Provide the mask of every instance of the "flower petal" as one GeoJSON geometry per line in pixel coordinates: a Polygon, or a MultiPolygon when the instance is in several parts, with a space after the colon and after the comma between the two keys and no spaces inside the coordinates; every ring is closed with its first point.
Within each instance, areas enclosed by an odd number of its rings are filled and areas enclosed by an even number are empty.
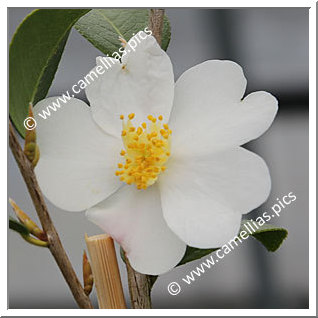
{"type": "Polygon", "coordinates": [[[187,246],[172,232],[163,219],[158,188],[155,184],[146,190],[138,190],[132,186],[124,186],[109,198],[87,211],[87,217],[93,222],[114,238],[123,248],[133,268],[142,273],[156,275],[161,274],[171,269],[176,266],[183,256],[187,246]]]}
{"type": "MultiPolygon", "coordinates": [[[[116,165],[115,159],[120,150],[121,140],[105,134],[93,120],[88,106],[83,102],[77,99],[72,99],[55,112],[51,111],[51,116],[46,119],[37,118],[37,140],[40,150],[40,159],[35,169],[36,174],[41,188],[46,197],[54,204],[62,209],[70,211],[79,211],[84,210],[101,201],[118,189],[120,182],[115,175],[116,165]]],[[[37,114],[56,101],[57,97],[52,97],[41,101],[35,106],[34,113],[37,114]]]]}
{"type": "Polygon", "coordinates": [[[264,92],[256,92],[249,95],[241,101],[246,85],[246,80],[240,66],[233,62],[215,60],[205,62],[194,67],[185,72],[176,83],[174,105],[170,121],[170,126],[173,132],[173,153],[181,155],[189,153],[203,154],[244,144],[249,141],[258,137],[269,128],[277,112],[277,100],[271,94],[264,92]]]}
{"type": "Polygon", "coordinates": [[[159,180],[163,213],[169,227],[184,241],[191,246],[206,248],[218,247],[230,240],[237,234],[240,226],[241,214],[249,212],[264,202],[269,195],[271,183],[267,166],[258,155],[239,147],[232,150],[228,150],[204,157],[188,158],[181,160],[174,158],[169,162],[167,170],[161,176],[159,180]]]}
{"type": "MultiPolygon", "coordinates": [[[[119,136],[122,128],[119,118],[120,114],[128,115],[130,113],[136,113],[135,120],[138,124],[145,120],[147,115],[151,114],[155,116],[162,115],[168,120],[173,102],[174,86],[174,80],[172,66],[171,62],[168,56],[159,46],[154,37],[145,35],[145,33],[141,32],[145,38],[136,46],[132,45],[133,38],[129,41],[123,54],[122,61],[123,64],[110,62],[113,66],[107,70],[89,85],[86,89],[87,98],[89,99],[94,119],[106,132],[119,136]]],[[[96,63],[101,66],[103,62],[103,58],[99,57],[96,63]]]]}

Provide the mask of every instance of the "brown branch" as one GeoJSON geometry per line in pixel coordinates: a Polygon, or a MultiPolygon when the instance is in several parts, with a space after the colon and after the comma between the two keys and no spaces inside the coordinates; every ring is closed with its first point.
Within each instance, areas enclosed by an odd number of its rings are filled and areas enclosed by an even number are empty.
{"type": "Polygon", "coordinates": [[[87,297],[81,284],[78,279],[74,270],[62,245],[57,232],[49,215],[47,207],[40,189],[31,164],[22,150],[10,121],[9,122],[9,144],[18,166],[26,184],[29,192],[42,226],[47,235],[49,244],[49,248],[69,287],[76,301],[80,308],[93,308],[89,298],[87,297]]]}
{"type": "MultiPolygon", "coordinates": [[[[150,276],[145,274],[138,273],[132,268],[127,258],[125,258],[126,267],[127,271],[130,296],[132,308],[137,309],[147,309],[151,308],[151,289],[154,282],[154,276],[150,276]]],[[[164,13],[164,9],[150,9],[149,27],[153,35],[157,41],[161,46],[161,42],[163,23],[164,13]]]]}
{"type": "Polygon", "coordinates": [[[151,300],[151,289],[152,285],[151,278],[149,275],[142,274],[134,270],[131,266],[127,258],[125,256],[125,260],[128,278],[129,291],[130,295],[131,305],[133,309],[152,309],[151,300]]]}
{"type": "Polygon", "coordinates": [[[149,26],[150,30],[151,30],[153,35],[156,39],[159,44],[160,45],[161,45],[162,31],[163,27],[164,9],[150,9],[149,26]]]}

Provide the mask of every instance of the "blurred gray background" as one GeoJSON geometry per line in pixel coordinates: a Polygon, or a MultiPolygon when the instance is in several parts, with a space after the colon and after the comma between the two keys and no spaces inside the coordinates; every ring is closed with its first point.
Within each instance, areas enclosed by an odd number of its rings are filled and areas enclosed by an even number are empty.
{"type": "MultiPolygon", "coordinates": [[[[278,98],[280,105],[279,113],[271,129],[260,138],[246,146],[265,158],[272,174],[272,191],[267,203],[247,216],[255,217],[268,209],[282,196],[292,191],[298,199],[285,209],[273,222],[288,229],[289,233],[288,239],[276,253],[270,253],[251,237],[215,266],[176,296],[171,296],[167,291],[167,285],[173,281],[178,281],[202,262],[200,260],[177,268],[159,278],[154,287],[152,295],[154,308],[308,308],[308,117],[308,8],[255,8],[249,9],[166,9],[171,25],[172,36],[168,52],[173,64],[176,79],[188,68],[209,59],[228,59],[238,62],[243,68],[248,81],[247,93],[256,90],[267,90],[278,98]]],[[[77,308],[70,292],[48,250],[28,245],[15,233],[8,231],[8,278],[9,308],[77,308]]],[[[57,73],[48,96],[62,94],[95,66],[95,57],[102,54],[73,29],[68,41],[57,73]]],[[[60,210],[48,202],[48,207],[59,234],[78,275],[82,275],[81,267],[82,253],[85,247],[84,233],[91,235],[101,233],[100,229],[86,220],[84,213],[68,213],[60,210]]],[[[36,214],[17,166],[9,150],[8,159],[8,194],[37,221],[36,214]]],[[[10,8],[8,12],[9,22],[9,42],[18,25],[32,9],[28,8],[10,8]]],[[[129,299],[125,267],[120,259],[120,267],[127,303],[129,299]]],[[[95,289],[91,297],[97,308],[95,289]]],[[[86,99],[83,93],[79,98],[86,99]]],[[[12,216],[11,207],[7,209],[12,216]]]]}

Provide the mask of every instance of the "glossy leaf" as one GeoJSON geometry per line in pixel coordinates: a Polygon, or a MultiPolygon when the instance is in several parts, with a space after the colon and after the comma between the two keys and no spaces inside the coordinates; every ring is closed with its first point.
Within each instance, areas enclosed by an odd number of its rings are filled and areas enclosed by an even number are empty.
{"type": "MultiPolygon", "coordinates": [[[[281,245],[288,235],[288,231],[286,229],[277,227],[274,226],[269,224],[265,224],[258,230],[253,234],[251,235],[255,238],[269,251],[271,252],[275,252],[281,245]]],[[[244,221],[243,220],[242,225],[247,222],[248,221],[244,221]]]]}
{"type": "MultiPolygon", "coordinates": [[[[257,230],[254,226],[255,232],[253,230],[249,230],[253,233],[249,235],[260,241],[268,251],[273,252],[277,250],[281,245],[286,238],[288,234],[287,229],[277,227],[269,224],[265,224],[257,230]]],[[[207,249],[201,249],[188,246],[185,254],[183,258],[177,266],[179,266],[203,257],[217,250],[219,248],[207,249]]],[[[248,220],[244,220],[241,224],[240,232],[244,230],[249,234],[249,233],[246,227],[248,220]]],[[[253,226],[252,222],[249,223],[253,226]]]]}
{"type": "Polygon", "coordinates": [[[14,231],[20,234],[23,239],[27,242],[33,245],[41,247],[48,247],[49,245],[50,244],[46,241],[43,241],[32,236],[31,236],[29,231],[27,227],[23,224],[11,217],[9,219],[9,228],[14,231]]]}
{"type": "MultiPolygon", "coordinates": [[[[103,53],[110,56],[121,47],[120,37],[128,41],[132,36],[140,31],[145,29],[149,22],[149,10],[145,9],[94,9],[77,21],[75,27],[79,32],[82,35],[103,53]]],[[[162,47],[165,51],[169,44],[171,35],[170,30],[170,25],[167,17],[165,15],[162,36],[162,47]]]]}
{"type": "Polygon", "coordinates": [[[75,22],[83,15],[89,11],[89,9],[42,9],[34,11],[26,17],[17,29],[10,44],[9,55],[9,106],[10,118],[20,134],[24,136],[25,130],[23,123],[28,113],[29,102],[35,104],[40,100],[45,98],[55,74],[71,29],[75,22]]]}
{"type": "Polygon", "coordinates": [[[25,226],[17,220],[13,219],[15,218],[10,217],[9,220],[9,228],[12,230],[17,232],[22,235],[29,235],[30,232],[29,231],[26,226],[25,226]]]}

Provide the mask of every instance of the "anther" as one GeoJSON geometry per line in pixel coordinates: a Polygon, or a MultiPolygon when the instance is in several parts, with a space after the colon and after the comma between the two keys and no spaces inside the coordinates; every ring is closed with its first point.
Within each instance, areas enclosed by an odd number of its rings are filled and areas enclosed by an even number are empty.
{"type": "Polygon", "coordinates": [[[137,130],[137,134],[140,135],[141,135],[143,131],[141,127],[138,127],[137,130]]]}
{"type": "MultiPolygon", "coordinates": [[[[128,115],[128,121],[123,121],[123,129],[121,133],[124,138],[122,138],[125,150],[120,151],[121,156],[125,156],[124,162],[118,164],[119,172],[118,170],[114,173],[121,178],[119,179],[129,184],[134,184],[139,189],[145,189],[156,181],[160,173],[166,169],[164,165],[170,155],[170,144],[169,140],[171,132],[169,128],[168,124],[162,124],[163,117],[161,114],[156,118],[151,115],[147,116],[148,120],[154,123],[149,126],[144,122],[139,126],[134,127],[130,122],[135,116],[134,112],[128,115]]],[[[119,117],[124,120],[124,114],[119,117]]]]}

